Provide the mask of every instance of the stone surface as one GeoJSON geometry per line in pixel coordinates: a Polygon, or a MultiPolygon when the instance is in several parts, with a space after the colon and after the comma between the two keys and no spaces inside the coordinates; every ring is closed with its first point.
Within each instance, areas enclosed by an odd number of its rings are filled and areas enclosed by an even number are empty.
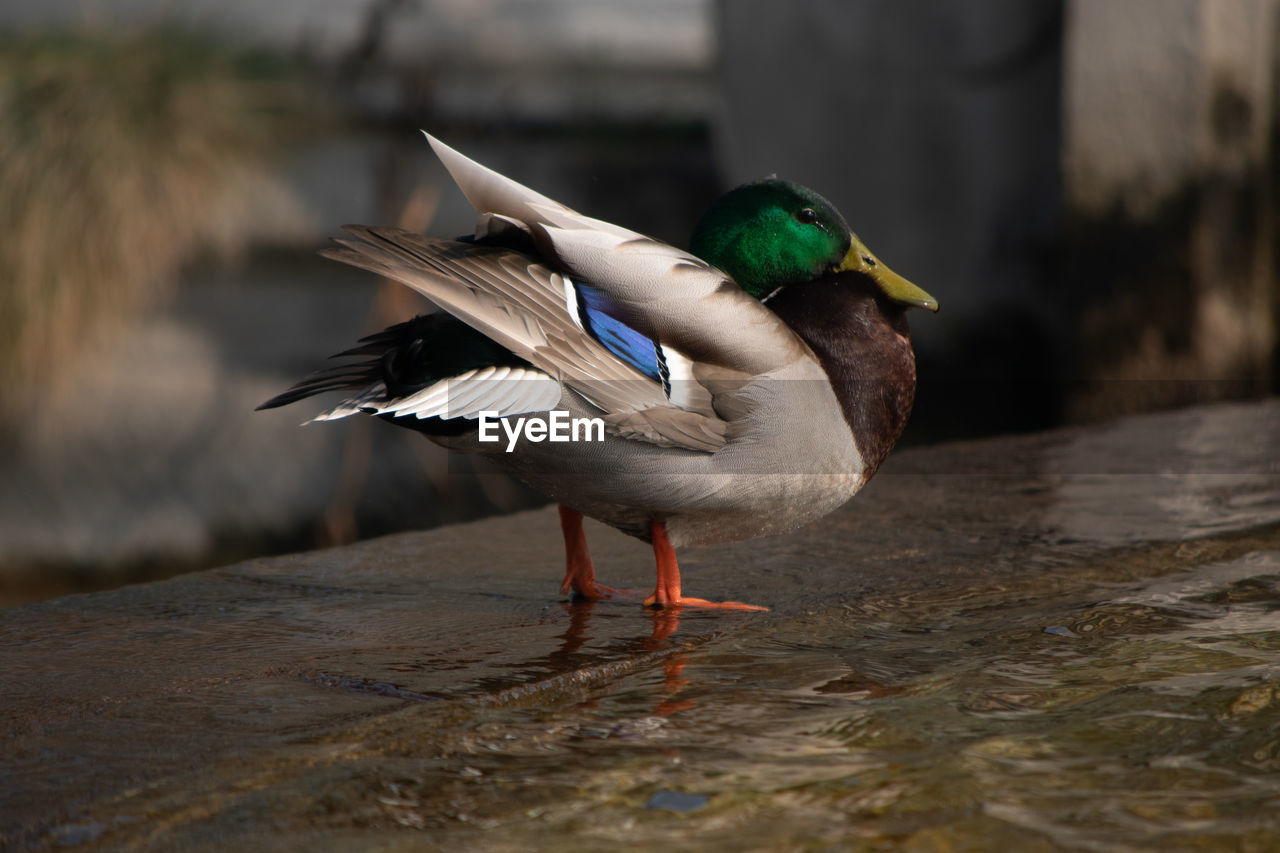
{"type": "MultiPolygon", "coordinates": [[[[1067,704],[1070,716],[1024,741],[1017,733],[1080,689],[1097,692],[1147,670],[1166,687],[1174,665],[1151,648],[1159,623],[1132,617],[1188,595],[1230,603],[1229,637],[1253,637],[1245,650],[1189,662],[1183,693],[1210,691],[1210,673],[1243,673],[1241,685],[1211,711],[1185,715],[1252,733],[1229,791],[1196,781],[1224,811],[1195,825],[1228,840],[1280,830],[1261,781],[1280,753],[1266,720],[1280,698],[1280,655],[1268,602],[1279,601],[1280,514],[1280,400],[1134,418],[1102,427],[899,452],[849,507],[793,536],[687,552],[682,562],[689,593],[766,604],[769,614],[651,613],[632,602],[568,605],[556,593],[562,558],[553,509],[272,559],[257,560],[165,581],[0,611],[0,785],[0,845],[15,850],[86,844],[129,849],[519,849],[679,842],[729,850],[750,836],[764,844],[866,840],[1070,841],[1082,800],[1060,807],[1051,792],[1098,784],[1080,760],[1052,766],[1044,805],[1013,804],[994,757],[1040,759],[1018,770],[1027,786],[1050,756],[1046,739],[1090,725],[1115,728],[1105,697],[1141,695],[1137,687],[1067,704]],[[1143,656],[1082,680],[1078,654],[1114,655],[1126,630],[1143,656]],[[1018,651],[1075,662],[1076,670],[1038,679],[1018,651]],[[931,735],[894,729],[928,710],[931,735]],[[674,811],[663,804],[702,797],[707,806],[674,811]],[[935,787],[988,804],[975,812],[935,787]],[[1037,694],[1047,707],[1007,716],[1037,694]],[[998,675],[1009,683],[972,693],[998,675]],[[1108,596],[1117,611],[1097,616],[1108,596]]],[[[592,524],[588,531],[602,581],[642,588],[652,574],[646,546],[592,524]]],[[[1142,800],[1117,831],[1139,839],[1192,830],[1164,816],[1168,802],[1142,800]]],[[[1147,733],[1139,773],[1175,761],[1189,734],[1147,733]]],[[[1189,649],[1206,655],[1208,624],[1201,618],[1189,649]]],[[[1096,767],[1124,766],[1110,754],[1096,767]]]]}

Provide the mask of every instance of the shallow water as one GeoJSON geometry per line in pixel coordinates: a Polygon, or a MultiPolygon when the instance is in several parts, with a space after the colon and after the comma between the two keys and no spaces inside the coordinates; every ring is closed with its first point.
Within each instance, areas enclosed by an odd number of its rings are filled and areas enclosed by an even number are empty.
{"type": "MultiPolygon", "coordinates": [[[[1193,565],[1153,575],[1151,551],[1118,557],[1045,587],[1045,578],[965,590],[872,599],[787,619],[751,615],[638,613],[628,604],[556,605],[543,621],[552,652],[539,658],[509,658],[501,647],[490,648],[484,675],[453,693],[414,688],[450,668],[476,667],[473,645],[447,660],[418,659],[411,648],[377,648],[363,664],[386,680],[355,679],[326,672],[362,666],[355,657],[334,665],[321,656],[303,677],[319,690],[302,698],[281,681],[221,686],[218,702],[180,690],[163,698],[166,714],[247,738],[252,754],[223,753],[178,784],[136,785],[42,835],[45,842],[69,845],[127,837],[144,848],[186,838],[218,846],[228,830],[267,826],[280,835],[268,847],[483,849],[723,849],[1275,849],[1280,831],[1280,537],[1274,530],[1225,542],[1166,548],[1153,561],[1193,565]],[[320,693],[389,702],[383,713],[354,712],[319,729],[303,720],[320,693]]],[[[158,743],[135,733],[130,750],[146,752],[158,743]]]]}
{"type": "MultiPolygon", "coordinates": [[[[1274,536],[1237,543],[1228,558],[1173,573],[1100,584],[1080,578],[1045,598],[1011,587],[913,600],[870,601],[742,636],[713,636],[682,650],[678,632],[659,642],[669,650],[608,684],[567,686],[556,702],[499,702],[473,715],[455,732],[430,704],[407,709],[355,738],[399,755],[399,773],[353,778],[333,795],[333,830],[350,827],[353,814],[364,825],[448,833],[449,846],[514,850],[570,837],[586,847],[671,845],[678,849],[757,849],[781,846],[933,849],[1126,849],[1267,849],[1280,839],[1280,552],[1274,536]]],[[[1124,565],[1098,570],[1123,575],[1124,565]]]]}

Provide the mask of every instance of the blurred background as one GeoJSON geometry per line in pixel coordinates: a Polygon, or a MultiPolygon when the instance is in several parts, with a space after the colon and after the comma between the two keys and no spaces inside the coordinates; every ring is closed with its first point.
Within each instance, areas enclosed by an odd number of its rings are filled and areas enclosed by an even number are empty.
{"type": "Polygon", "coordinates": [[[582,211],[682,245],[702,209],[727,187],[772,173],[813,186],[833,201],[876,254],[940,299],[940,315],[912,317],[922,379],[905,444],[1013,433],[1210,401],[1274,395],[1280,377],[1277,197],[1280,0],[843,0],[646,0],[184,0],[9,0],[0,10],[0,605],[95,589],[263,555],[536,506],[539,497],[397,428],[357,420],[299,428],[324,402],[255,414],[253,408],[362,335],[426,309],[414,294],[314,255],[343,222],[391,223],[448,237],[470,231],[472,215],[416,131],[425,127],[472,157],[582,211]]]}

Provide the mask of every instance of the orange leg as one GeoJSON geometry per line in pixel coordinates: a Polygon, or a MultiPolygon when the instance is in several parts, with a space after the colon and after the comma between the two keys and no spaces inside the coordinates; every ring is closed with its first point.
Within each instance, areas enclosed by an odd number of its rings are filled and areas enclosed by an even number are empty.
{"type": "Polygon", "coordinates": [[[678,563],[674,547],[670,543],[664,522],[655,520],[649,523],[656,563],[657,577],[655,592],[644,601],[645,606],[662,608],[669,607],[691,606],[767,612],[768,608],[735,601],[723,602],[713,602],[703,599],[683,597],[681,593],[681,583],[678,563]]]}
{"type": "Polygon", "coordinates": [[[560,503],[559,511],[566,552],[566,574],[561,587],[562,594],[572,592],[575,597],[590,600],[596,600],[617,595],[619,591],[596,583],[593,563],[589,552],[583,527],[583,516],[580,512],[560,503]]]}

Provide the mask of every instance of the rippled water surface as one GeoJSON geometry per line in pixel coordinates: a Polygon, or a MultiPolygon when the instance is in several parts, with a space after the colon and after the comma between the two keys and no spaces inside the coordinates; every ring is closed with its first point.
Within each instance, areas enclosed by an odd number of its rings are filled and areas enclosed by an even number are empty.
{"type": "MultiPolygon", "coordinates": [[[[584,845],[732,849],[825,844],[918,849],[1186,849],[1276,849],[1280,829],[1280,550],[1242,544],[1240,554],[1187,571],[1109,583],[1072,583],[1048,598],[1009,588],[911,601],[869,601],[746,640],[724,635],[654,660],[605,689],[567,686],[558,703],[500,704],[471,718],[464,736],[445,743],[426,734],[439,711],[424,705],[366,735],[398,742],[403,774],[354,779],[338,795],[343,824],[354,810],[365,821],[428,831],[449,829],[451,843],[508,850],[570,836],[584,845]]],[[[1124,576],[1128,569],[1120,564],[1100,567],[1100,573],[1124,576]]]]}

